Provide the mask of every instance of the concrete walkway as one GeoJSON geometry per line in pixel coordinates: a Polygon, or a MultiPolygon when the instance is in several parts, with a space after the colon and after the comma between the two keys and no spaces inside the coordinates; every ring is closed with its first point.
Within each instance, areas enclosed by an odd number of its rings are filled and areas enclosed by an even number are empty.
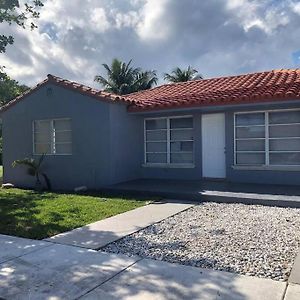
{"type": "Polygon", "coordinates": [[[294,262],[290,276],[288,281],[289,283],[286,294],[286,298],[283,299],[286,300],[299,300],[300,298],[300,252],[299,252],[294,262]]]}
{"type": "MultiPolygon", "coordinates": [[[[64,299],[81,299],[85,300],[98,299],[108,300],[113,299],[137,299],[141,300],[164,299],[180,300],[185,299],[218,300],[279,300],[283,299],[286,287],[286,283],[252,277],[238,275],[230,273],[191,267],[135,257],[105,253],[77,247],[30,240],[0,235],[0,298],[9,299],[53,299],[57,300],[64,299]]],[[[291,297],[284,300],[294,300],[298,293],[291,287],[288,291],[291,297]]]]}
{"type": "Polygon", "coordinates": [[[227,300],[281,300],[284,294],[286,284],[267,279],[263,279],[238,275],[226,272],[217,271],[192,267],[146,259],[137,262],[110,280],[104,283],[80,299],[85,300],[104,299],[134,299],[138,300],[143,299],[155,300],[176,299],[227,300]]]}
{"type": "Polygon", "coordinates": [[[195,205],[197,203],[188,203],[173,201],[166,202],[157,202],[108,218],[65,233],[62,233],[44,240],[61,244],[70,245],[91,249],[98,249],[125,236],[133,233],[157,222],[159,222],[167,218],[185,210],[195,205]]]}

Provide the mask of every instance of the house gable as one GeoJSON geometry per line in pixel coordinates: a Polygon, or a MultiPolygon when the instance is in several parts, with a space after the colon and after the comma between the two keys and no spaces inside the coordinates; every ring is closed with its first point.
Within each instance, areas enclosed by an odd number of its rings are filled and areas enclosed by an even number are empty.
{"type": "Polygon", "coordinates": [[[26,98],[42,88],[50,84],[56,86],[70,90],[76,92],[85,96],[88,96],[97,100],[112,103],[122,103],[128,105],[133,104],[134,100],[127,99],[121,96],[109,93],[86,86],[82,84],[63,79],[59,77],[48,74],[46,79],[16,98],[0,108],[0,113],[2,113],[9,109],[13,106],[22,101],[26,99],[26,98]]]}

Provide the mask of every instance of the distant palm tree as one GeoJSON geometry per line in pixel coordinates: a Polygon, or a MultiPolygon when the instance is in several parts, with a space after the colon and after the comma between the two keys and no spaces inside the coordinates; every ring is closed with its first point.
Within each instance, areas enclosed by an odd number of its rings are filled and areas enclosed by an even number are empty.
{"type": "Polygon", "coordinates": [[[103,86],[105,91],[121,95],[127,94],[142,90],[149,89],[157,83],[158,79],[155,71],[143,71],[139,68],[135,68],[131,66],[132,60],[127,63],[121,61],[117,59],[113,59],[111,65],[103,64],[107,74],[107,78],[99,75],[95,75],[94,81],[99,83],[103,86]]]}
{"type": "Polygon", "coordinates": [[[155,84],[156,85],[158,80],[156,72],[156,71],[151,70],[153,71],[142,71],[137,74],[135,78],[134,88],[136,91],[145,90],[152,88],[155,84]]]}
{"type": "Polygon", "coordinates": [[[190,66],[187,66],[189,67],[185,70],[178,67],[174,68],[170,74],[169,73],[165,73],[164,76],[164,80],[175,83],[178,82],[184,82],[192,80],[201,79],[203,79],[203,76],[199,74],[197,76],[198,71],[190,66]]]}

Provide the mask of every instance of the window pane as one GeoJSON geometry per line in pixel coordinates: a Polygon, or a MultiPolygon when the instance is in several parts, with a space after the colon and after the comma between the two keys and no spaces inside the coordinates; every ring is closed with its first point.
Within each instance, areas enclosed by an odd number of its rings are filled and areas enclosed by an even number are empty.
{"type": "Polygon", "coordinates": [[[71,120],[67,119],[62,119],[64,120],[54,120],[54,129],[58,131],[71,130],[71,120]]]}
{"type": "Polygon", "coordinates": [[[242,165],[261,165],[265,164],[265,154],[263,153],[237,153],[236,156],[236,160],[237,164],[242,165]]]}
{"type": "Polygon", "coordinates": [[[55,135],[55,142],[58,143],[70,143],[71,141],[72,136],[71,131],[63,131],[61,132],[56,132],[55,135]]]}
{"type": "Polygon", "coordinates": [[[72,144],[70,143],[66,144],[56,144],[55,147],[55,154],[71,154],[72,152],[72,144]]]}
{"type": "Polygon", "coordinates": [[[166,129],[167,127],[167,120],[165,119],[156,119],[154,120],[146,120],[146,129],[149,130],[162,129],[166,129]]]}
{"type": "Polygon", "coordinates": [[[236,128],[236,137],[239,138],[261,138],[265,137],[265,127],[263,126],[256,126],[254,127],[242,127],[236,128]]]}
{"type": "Polygon", "coordinates": [[[167,143],[165,142],[147,142],[146,145],[146,152],[167,152],[167,143]]]}
{"type": "Polygon", "coordinates": [[[185,129],[187,130],[171,130],[171,140],[193,140],[193,130],[185,129]]]}
{"type": "Polygon", "coordinates": [[[300,111],[281,111],[279,112],[270,112],[269,115],[269,123],[272,124],[283,124],[296,123],[300,123],[300,111]]]}
{"type": "Polygon", "coordinates": [[[50,154],[51,152],[51,145],[49,144],[35,144],[35,149],[34,153],[37,154],[50,154]]]}
{"type": "Polygon", "coordinates": [[[34,124],[34,131],[37,132],[50,132],[51,124],[52,123],[48,120],[43,121],[43,120],[41,121],[35,121],[34,124]]]}
{"type": "Polygon", "coordinates": [[[158,131],[152,131],[146,132],[146,140],[149,141],[162,141],[167,140],[167,131],[165,130],[160,130],[158,131]]]}
{"type": "Polygon", "coordinates": [[[170,119],[170,127],[171,129],[176,128],[193,128],[193,118],[173,118],[175,119],[170,119]]]}
{"type": "Polygon", "coordinates": [[[147,154],[146,155],[146,162],[149,163],[167,163],[167,154],[165,153],[161,153],[157,154],[159,153],[153,154],[149,153],[147,154]]]}
{"type": "Polygon", "coordinates": [[[269,142],[271,152],[272,151],[291,151],[293,150],[300,151],[300,139],[278,139],[272,140],[272,138],[269,142]]]}
{"type": "Polygon", "coordinates": [[[36,132],[34,135],[35,144],[36,143],[49,143],[50,145],[51,141],[50,131],[46,131],[44,132],[36,132]]]}
{"type": "Polygon", "coordinates": [[[270,153],[270,165],[300,165],[300,153],[270,153]]]}
{"type": "Polygon", "coordinates": [[[193,163],[193,154],[191,153],[171,153],[171,163],[193,163]]]}
{"type": "Polygon", "coordinates": [[[265,114],[263,113],[251,113],[247,114],[237,114],[236,117],[236,124],[237,126],[244,125],[264,125],[265,121],[265,114]]]}
{"type": "Polygon", "coordinates": [[[282,125],[270,126],[269,129],[269,136],[272,137],[300,137],[300,124],[296,124],[292,125],[282,125]]]}
{"type": "Polygon", "coordinates": [[[236,145],[236,150],[239,151],[264,151],[265,149],[265,140],[256,140],[252,139],[254,140],[237,140],[236,145]]]}
{"type": "Polygon", "coordinates": [[[186,142],[178,141],[176,142],[171,142],[171,152],[175,152],[188,151],[192,152],[193,150],[193,142],[191,141],[186,142]]]}

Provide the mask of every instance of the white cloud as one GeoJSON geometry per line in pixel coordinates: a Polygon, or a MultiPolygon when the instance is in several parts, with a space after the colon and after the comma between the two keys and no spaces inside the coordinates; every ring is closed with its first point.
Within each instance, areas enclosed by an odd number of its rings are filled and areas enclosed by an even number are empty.
{"type": "Polygon", "coordinates": [[[292,10],[296,13],[300,15],[300,2],[292,2],[291,5],[292,10]]]}
{"type": "Polygon", "coordinates": [[[133,0],[127,1],[93,0],[81,1],[47,0],[37,23],[39,27],[36,31],[23,30],[19,28],[2,24],[1,33],[14,34],[15,44],[7,48],[7,53],[0,55],[1,64],[6,65],[8,74],[21,82],[32,85],[43,79],[49,73],[95,86],[92,78],[103,71],[101,63],[109,63],[114,56],[127,61],[133,57],[135,65],[150,69],[156,69],[160,75],[178,65],[182,67],[192,65],[207,77],[276,68],[297,67],[291,55],[300,50],[298,39],[300,32],[300,1],[285,0],[211,0],[207,1],[191,0],[133,0]]]}
{"type": "MultiPolygon", "coordinates": [[[[126,13],[115,12],[115,18],[116,28],[121,29],[123,28],[121,27],[129,27],[136,28],[139,21],[139,16],[137,12],[133,11],[130,11],[126,13]]],[[[114,14],[114,11],[111,12],[114,14]]]]}
{"type": "Polygon", "coordinates": [[[91,13],[90,17],[91,23],[91,29],[94,28],[98,31],[101,32],[103,32],[107,30],[110,26],[110,24],[107,19],[105,10],[101,7],[91,8],[91,13]]]}
{"type": "MultiPolygon", "coordinates": [[[[287,25],[289,22],[289,18],[286,12],[288,5],[281,3],[274,5],[274,1],[270,0],[264,1],[253,0],[255,1],[245,0],[227,0],[227,9],[232,11],[237,19],[246,31],[255,26],[263,30],[266,34],[271,34],[279,27],[287,25]]],[[[284,2],[288,4],[288,1],[284,2]]]]}
{"type": "Polygon", "coordinates": [[[167,38],[169,33],[169,29],[168,24],[165,23],[163,18],[166,12],[166,6],[170,0],[147,0],[141,12],[141,20],[137,27],[137,31],[140,37],[144,40],[150,41],[153,40],[158,40],[162,39],[167,38]]]}

